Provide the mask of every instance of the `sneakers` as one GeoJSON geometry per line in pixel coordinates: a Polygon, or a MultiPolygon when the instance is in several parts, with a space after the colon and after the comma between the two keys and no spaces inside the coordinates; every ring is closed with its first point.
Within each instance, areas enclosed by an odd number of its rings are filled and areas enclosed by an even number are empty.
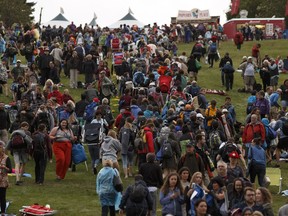
{"type": "Polygon", "coordinates": [[[15,185],[19,186],[22,185],[23,181],[16,181],[15,185]]]}

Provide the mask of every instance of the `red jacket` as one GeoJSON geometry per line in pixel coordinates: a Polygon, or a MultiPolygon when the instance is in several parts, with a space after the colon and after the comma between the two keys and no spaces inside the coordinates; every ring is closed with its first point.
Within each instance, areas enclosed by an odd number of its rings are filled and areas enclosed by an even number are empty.
{"type": "Polygon", "coordinates": [[[244,131],[242,137],[242,142],[245,143],[251,143],[254,138],[254,134],[259,133],[261,134],[261,139],[262,143],[264,143],[265,137],[265,130],[264,125],[260,122],[255,123],[254,125],[250,123],[245,126],[244,131]]]}
{"type": "Polygon", "coordinates": [[[57,90],[56,90],[52,91],[52,92],[48,94],[48,99],[50,99],[52,97],[56,98],[56,100],[59,105],[63,105],[62,96],[61,92],[57,90]]]}
{"type": "Polygon", "coordinates": [[[115,123],[115,127],[117,127],[119,131],[121,129],[120,126],[122,125],[120,125],[122,117],[123,117],[123,115],[127,116],[133,119],[131,120],[134,120],[134,118],[131,112],[126,110],[121,114],[119,114],[116,118],[115,123]]]}
{"type": "Polygon", "coordinates": [[[148,147],[148,151],[147,153],[147,148],[144,148],[144,149],[140,151],[141,150],[138,150],[138,154],[149,153],[155,153],[154,147],[153,134],[153,133],[149,127],[145,127],[144,129],[145,137],[146,135],[146,140],[148,147]]]}

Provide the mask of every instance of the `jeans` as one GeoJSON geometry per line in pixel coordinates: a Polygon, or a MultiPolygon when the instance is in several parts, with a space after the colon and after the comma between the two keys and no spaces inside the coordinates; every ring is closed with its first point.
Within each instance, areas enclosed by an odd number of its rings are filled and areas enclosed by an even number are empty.
{"type": "Polygon", "coordinates": [[[225,77],[226,91],[231,90],[232,90],[233,85],[234,75],[233,73],[225,73],[225,77]]]}
{"type": "Polygon", "coordinates": [[[157,190],[153,191],[151,191],[149,192],[153,201],[153,206],[151,214],[151,216],[156,216],[157,214],[156,215],[157,203],[157,190]]]}
{"type": "Polygon", "coordinates": [[[88,143],[88,148],[91,159],[91,163],[92,169],[99,164],[100,148],[101,147],[97,144],[93,145],[91,144],[89,145],[88,143]]]}
{"type": "Polygon", "coordinates": [[[249,171],[250,173],[250,179],[251,183],[255,183],[255,179],[257,175],[258,179],[258,182],[259,186],[264,187],[265,187],[265,183],[264,179],[266,174],[266,169],[265,165],[259,164],[252,161],[251,167],[249,171]]]}
{"type": "Polygon", "coordinates": [[[108,216],[108,212],[110,211],[110,216],[116,216],[115,210],[115,206],[102,206],[102,212],[101,216],[108,216]]]}
{"type": "Polygon", "coordinates": [[[44,182],[44,178],[47,162],[47,153],[43,152],[34,152],[33,157],[34,157],[35,165],[35,182],[38,183],[42,183],[44,182]]]}

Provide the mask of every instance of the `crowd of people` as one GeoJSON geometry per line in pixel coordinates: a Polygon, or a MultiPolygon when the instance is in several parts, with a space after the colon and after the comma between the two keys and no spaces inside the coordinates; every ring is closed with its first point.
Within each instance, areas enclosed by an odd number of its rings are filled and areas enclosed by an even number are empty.
{"type": "MultiPolygon", "coordinates": [[[[260,51],[261,45],[257,44],[252,49],[250,57],[243,56],[243,62],[236,68],[242,71],[243,88],[238,91],[252,94],[247,99],[247,116],[244,123],[238,122],[235,108],[231,97],[226,96],[224,103],[214,100],[208,101],[206,97],[207,90],[197,84],[201,64],[207,63],[212,68],[218,60],[221,73],[221,82],[228,92],[233,90],[235,66],[228,52],[221,59],[218,52],[221,30],[219,26],[198,30],[188,26],[183,26],[183,35],[176,25],[158,27],[157,23],[144,29],[124,25],[115,30],[77,26],[73,22],[66,29],[59,29],[34,25],[6,29],[1,23],[0,50],[2,57],[2,63],[0,67],[0,83],[7,97],[11,90],[14,102],[9,105],[0,102],[0,149],[1,165],[0,169],[1,213],[5,214],[4,205],[8,183],[7,174],[13,170],[8,154],[8,150],[13,154],[17,187],[24,184],[21,178],[30,154],[35,162],[35,183],[43,186],[47,162],[54,156],[56,161],[56,181],[63,181],[70,166],[74,172],[76,168],[71,161],[73,144],[81,142],[87,143],[91,162],[90,170],[97,176],[96,191],[99,196],[103,215],[114,215],[117,209],[120,214],[133,215],[157,215],[157,204],[159,200],[162,207],[161,215],[185,215],[260,215],[269,216],[274,215],[272,207],[272,198],[268,189],[269,181],[266,176],[266,168],[276,156],[272,166],[279,167],[281,151],[286,149],[288,138],[288,79],[282,84],[277,83],[284,64],[280,57],[275,60],[267,55],[261,60],[260,51]],[[61,93],[61,79],[68,76],[70,89],[82,88],[81,100],[76,101],[67,88],[61,93]],[[134,175],[135,183],[122,191],[116,190],[115,181],[119,176],[127,180],[134,175]],[[182,41],[189,43],[194,40],[194,44],[189,55],[184,52],[178,54],[177,42],[182,41]],[[119,97],[119,114],[113,117],[111,100],[114,95],[119,97]],[[255,73],[259,72],[264,85],[255,82],[255,73]],[[28,66],[24,67],[18,55],[24,56],[28,66]],[[84,83],[78,79],[78,73],[83,73],[85,78],[84,83]],[[12,79],[13,83],[8,87],[8,79],[12,79]],[[108,62],[109,57],[112,61],[110,69],[108,62]],[[255,182],[257,176],[259,188],[255,182]],[[117,77],[114,82],[114,71],[117,77]]],[[[215,91],[220,94],[224,91],[215,91]]]]}

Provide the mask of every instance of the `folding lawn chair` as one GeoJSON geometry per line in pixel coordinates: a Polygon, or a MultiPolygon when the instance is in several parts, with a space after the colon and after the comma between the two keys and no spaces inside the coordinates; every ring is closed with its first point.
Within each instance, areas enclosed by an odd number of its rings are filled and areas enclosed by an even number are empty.
{"type": "Polygon", "coordinates": [[[269,177],[270,181],[270,185],[274,186],[278,186],[279,187],[278,194],[280,194],[282,190],[282,179],[281,170],[278,168],[267,167],[266,170],[266,177],[269,177]]]}

